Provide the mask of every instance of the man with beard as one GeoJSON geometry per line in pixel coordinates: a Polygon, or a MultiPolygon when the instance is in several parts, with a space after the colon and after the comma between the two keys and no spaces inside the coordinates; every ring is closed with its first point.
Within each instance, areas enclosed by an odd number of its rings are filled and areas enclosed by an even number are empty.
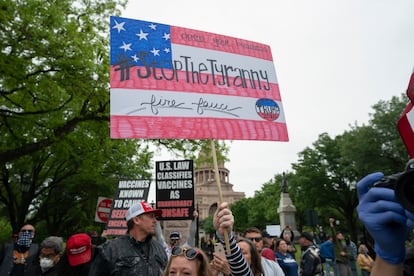
{"type": "Polygon", "coordinates": [[[118,275],[157,276],[162,275],[167,263],[167,256],[165,251],[161,244],[153,238],[157,221],[156,217],[161,215],[161,210],[152,208],[147,202],[140,202],[130,207],[126,214],[127,227],[128,229],[127,234],[111,240],[96,248],[97,252],[90,269],[89,275],[93,276],[118,275]]]}

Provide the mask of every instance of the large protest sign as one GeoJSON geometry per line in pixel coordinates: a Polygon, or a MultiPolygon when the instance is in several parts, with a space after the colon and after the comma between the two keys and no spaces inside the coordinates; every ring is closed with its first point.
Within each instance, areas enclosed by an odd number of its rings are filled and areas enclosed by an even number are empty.
{"type": "Polygon", "coordinates": [[[222,35],[194,30],[164,24],[111,16],[110,21],[110,75],[111,97],[110,126],[111,138],[176,138],[201,139],[261,140],[288,141],[288,136],[283,106],[270,47],[264,44],[222,35]]]}
{"type": "Polygon", "coordinates": [[[118,186],[118,188],[115,194],[107,223],[103,235],[115,236],[120,235],[125,235],[127,228],[125,217],[126,213],[130,206],[142,201],[147,201],[151,180],[120,180],[118,186]]]}
{"type": "Polygon", "coordinates": [[[176,161],[156,161],[156,203],[157,209],[162,209],[162,216],[158,219],[163,220],[187,220],[192,218],[194,207],[194,189],[193,166],[193,160],[180,160],[176,161]]]}

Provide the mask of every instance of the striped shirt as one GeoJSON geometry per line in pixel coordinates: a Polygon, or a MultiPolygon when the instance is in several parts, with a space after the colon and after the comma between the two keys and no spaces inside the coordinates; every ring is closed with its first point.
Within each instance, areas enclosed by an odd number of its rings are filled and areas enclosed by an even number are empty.
{"type": "MultiPolygon", "coordinates": [[[[229,235],[229,242],[231,254],[227,256],[227,250],[225,251],[226,253],[226,257],[228,261],[231,271],[231,275],[234,276],[253,276],[253,273],[250,267],[246,261],[239,246],[237,244],[236,240],[231,232],[229,235]]],[[[224,246],[226,249],[225,241],[220,238],[219,240],[224,246]]]]}

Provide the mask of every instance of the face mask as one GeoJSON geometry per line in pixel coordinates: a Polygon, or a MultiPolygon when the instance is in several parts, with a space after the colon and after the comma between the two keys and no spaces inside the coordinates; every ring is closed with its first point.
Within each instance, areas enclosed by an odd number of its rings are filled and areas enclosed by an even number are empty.
{"type": "Polygon", "coordinates": [[[54,266],[53,260],[52,260],[48,258],[41,258],[40,261],[40,265],[43,271],[44,270],[48,269],[54,266]]]}
{"type": "Polygon", "coordinates": [[[32,233],[28,232],[20,232],[19,235],[18,239],[17,244],[22,247],[30,247],[31,245],[33,236],[32,233]]]}

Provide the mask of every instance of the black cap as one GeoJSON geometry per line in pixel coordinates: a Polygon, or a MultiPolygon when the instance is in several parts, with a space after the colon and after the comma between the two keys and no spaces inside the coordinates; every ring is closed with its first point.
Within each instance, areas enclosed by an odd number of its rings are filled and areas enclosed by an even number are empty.
{"type": "Polygon", "coordinates": [[[309,241],[313,242],[313,235],[307,232],[303,232],[300,236],[299,238],[304,238],[309,241]]]}
{"type": "Polygon", "coordinates": [[[270,234],[265,230],[262,232],[262,237],[267,238],[271,238],[270,234]]]}
{"type": "Polygon", "coordinates": [[[174,232],[171,232],[169,237],[171,240],[178,239],[176,240],[181,239],[182,239],[182,236],[180,232],[178,231],[173,231],[174,232]]]}

